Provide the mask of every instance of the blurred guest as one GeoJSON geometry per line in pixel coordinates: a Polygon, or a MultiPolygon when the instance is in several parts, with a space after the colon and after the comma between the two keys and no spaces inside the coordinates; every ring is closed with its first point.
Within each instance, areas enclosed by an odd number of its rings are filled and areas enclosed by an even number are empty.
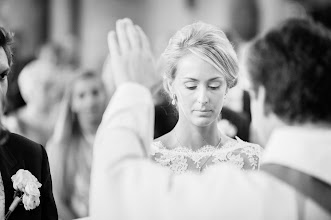
{"type": "Polygon", "coordinates": [[[65,77],[62,74],[72,73],[74,69],[73,65],[69,62],[74,59],[72,58],[74,55],[67,52],[69,50],[64,47],[63,43],[70,44],[69,39],[61,44],[49,42],[42,45],[37,54],[33,55],[36,57],[23,58],[20,54],[21,52],[19,45],[23,43],[18,31],[15,36],[16,61],[13,65],[13,74],[9,75],[9,80],[10,88],[7,95],[6,113],[7,115],[12,113],[26,104],[24,99],[22,97],[20,89],[19,90],[18,79],[19,75],[25,66],[38,63],[38,65],[43,66],[49,70],[50,73],[52,70],[54,75],[61,75],[61,78],[65,77]]]}
{"type": "MultiPolygon", "coordinates": [[[[30,172],[41,184],[39,190],[34,181],[30,182],[25,188],[24,196],[19,205],[10,214],[9,219],[42,220],[57,220],[58,216],[52,190],[52,179],[50,173],[47,154],[43,146],[16,134],[10,132],[0,124],[0,219],[5,219],[5,216],[14,200],[14,185],[13,177],[19,170],[23,169],[30,172]],[[27,192],[31,193],[28,196],[27,192]]],[[[3,120],[3,107],[8,85],[7,77],[10,73],[10,69],[13,61],[11,47],[12,35],[0,26],[0,113],[0,119],[3,120]]],[[[24,181],[26,176],[20,176],[24,181]]]]}
{"type": "Polygon", "coordinates": [[[243,1],[239,0],[233,0],[235,1],[231,1],[230,11],[229,16],[230,14],[230,20],[229,18],[230,25],[238,34],[241,40],[246,41],[246,42],[250,40],[257,34],[258,30],[259,18],[260,20],[259,14],[258,1],[256,0],[247,0],[243,1]]]}
{"type": "Polygon", "coordinates": [[[54,182],[54,194],[58,208],[60,219],[65,220],[80,217],[84,217],[88,215],[89,186],[92,157],[92,148],[96,132],[99,125],[108,100],[106,94],[103,84],[99,76],[91,72],[85,72],[74,77],[68,87],[61,106],[59,115],[53,135],[47,146],[48,153],[50,157],[51,170],[54,182]]]}
{"type": "Polygon", "coordinates": [[[20,31],[15,31],[13,46],[15,57],[15,61],[12,66],[11,69],[11,73],[8,77],[8,83],[9,85],[7,95],[7,101],[5,107],[5,115],[10,114],[26,104],[22,97],[20,92],[19,89],[17,80],[19,75],[19,74],[25,66],[36,58],[34,54],[30,55],[26,55],[23,50],[24,50],[24,46],[22,46],[23,42],[24,42],[22,34],[20,31]]]}
{"type": "Polygon", "coordinates": [[[292,19],[254,40],[250,46],[247,60],[252,106],[252,120],[259,132],[267,143],[262,159],[261,172],[243,172],[231,166],[214,166],[200,175],[189,173],[182,175],[173,175],[169,169],[165,169],[150,162],[148,156],[152,140],[153,120],[153,104],[150,92],[157,81],[151,67],[150,49],[145,36],[135,32],[131,21],[117,22],[117,38],[113,31],[109,34],[109,46],[113,64],[113,75],[118,88],[110,104],[107,108],[95,140],[93,167],[91,178],[91,218],[96,219],[145,219],[191,219],[288,219],[331,219],[331,94],[329,90],[331,83],[331,33],[323,27],[308,20],[292,19]]]}
{"type": "Polygon", "coordinates": [[[80,43],[78,39],[72,35],[67,35],[60,41],[59,45],[61,46],[61,50],[59,55],[58,58],[58,63],[61,69],[62,68],[64,72],[65,71],[75,70],[75,69],[79,68],[80,50],[80,43]]]}
{"type": "MultiPolygon", "coordinates": [[[[52,132],[58,113],[58,104],[63,94],[63,86],[65,85],[66,79],[57,75],[56,70],[52,63],[47,61],[45,62],[33,61],[24,67],[18,78],[18,83],[21,94],[26,104],[26,105],[8,115],[4,120],[4,125],[11,131],[27,137],[43,145],[46,144],[52,132]]],[[[51,54],[49,54],[49,59],[53,58],[51,54]]]]}
{"type": "Polygon", "coordinates": [[[68,37],[68,38],[64,40],[60,43],[54,42],[49,42],[42,45],[37,56],[37,58],[35,61],[39,62],[48,63],[52,65],[58,69],[58,74],[61,74],[63,72],[72,71],[78,68],[78,60],[77,62],[78,56],[76,50],[76,42],[74,42],[74,39],[68,37]]]}
{"type": "Polygon", "coordinates": [[[60,56],[62,52],[62,49],[60,45],[55,43],[46,43],[40,48],[39,53],[36,60],[44,63],[48,63],[51,65],[56,65],[60,64],[60,56]]]}

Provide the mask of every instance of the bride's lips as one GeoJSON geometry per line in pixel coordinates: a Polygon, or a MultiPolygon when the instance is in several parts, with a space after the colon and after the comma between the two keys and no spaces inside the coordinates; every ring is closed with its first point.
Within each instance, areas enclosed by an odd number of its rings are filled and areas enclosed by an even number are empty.
{"type": "Polygon", "coordinates": [[[204,110],[194,110],[194,112],[195,112],[200,116],[210,116],[212,114],[212,110],[202,109],[204,110]]]}

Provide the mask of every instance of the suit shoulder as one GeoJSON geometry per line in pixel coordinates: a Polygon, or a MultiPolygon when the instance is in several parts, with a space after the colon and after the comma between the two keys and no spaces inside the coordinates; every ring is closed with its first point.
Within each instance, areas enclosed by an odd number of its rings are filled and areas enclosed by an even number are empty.
{"type": "Polygon", "coordinates": [[[11,150],[20,152],[25,153],[30,152],[27,154],[35,153],[40,154],[43,149],[42,145],[39,144],[27,138],[17,134],[13,133],[9,133],[9,138],[7,144],[11,150]]]}

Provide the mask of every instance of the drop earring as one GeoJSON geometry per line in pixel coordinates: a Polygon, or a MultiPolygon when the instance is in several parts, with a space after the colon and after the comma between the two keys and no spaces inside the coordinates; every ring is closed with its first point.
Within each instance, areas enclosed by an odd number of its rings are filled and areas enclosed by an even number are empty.
{"type": "Polygon", "coordinates": [[[177,99],[175,94],[172,95],[172,100],[171,104],[174,105],[176,105],[177,99]]]}

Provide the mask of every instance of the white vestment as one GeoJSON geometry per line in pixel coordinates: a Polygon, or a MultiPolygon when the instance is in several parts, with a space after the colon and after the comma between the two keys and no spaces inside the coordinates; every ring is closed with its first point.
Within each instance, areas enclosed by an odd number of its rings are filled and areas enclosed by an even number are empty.
{"type": "MultiPolygon", "coordinates": [[[[153,135],[154,111],[151,93],[145,88],[135,83],[125,83],[118,88],[109,105],[104,115],[95,141],[91,180],[90,203],[90,211],[92,219],[99,220],[160,220],[167,219],[171,220],[232,219],[260,220],[285,219],[291,220],[298,219],[298,199],[304,202],[303,213],[304,219],[330,219],[329,215],[309,198],[300,194],[291,187],[270,175],[261,171],[248,171],[244,172],[230,165],[214,165],[201,174],[191,173],[185,173],[181,175],[174,175],[170,169],[160,166],[148,158],[153,135]]],[[[331,185],[331,129],[316,129],[292,127],[287,127],[274,132],[262,157],[262,163],[275,163],[285,165],[321,179],[331,185]]]]}

